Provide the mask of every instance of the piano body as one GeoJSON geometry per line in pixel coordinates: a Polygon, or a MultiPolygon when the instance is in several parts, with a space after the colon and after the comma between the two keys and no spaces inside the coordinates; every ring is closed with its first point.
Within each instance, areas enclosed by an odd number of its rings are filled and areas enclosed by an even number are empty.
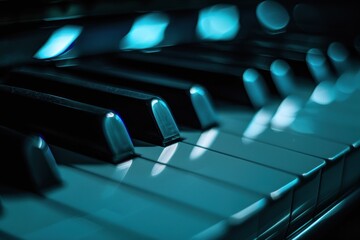
{"type": "Polygon", "coordinates": [[[0,136],[2,157],[0,171],[0,239],[305,239],[346,238],[359,233],[358,212],[360,168],[360,67],[359,60],[360,44],[358,6],[355,1],[168,1],[149,0],[129,1],[49,1],[0,1],[0,27],[3,33],[0,38],[0,136]]]}

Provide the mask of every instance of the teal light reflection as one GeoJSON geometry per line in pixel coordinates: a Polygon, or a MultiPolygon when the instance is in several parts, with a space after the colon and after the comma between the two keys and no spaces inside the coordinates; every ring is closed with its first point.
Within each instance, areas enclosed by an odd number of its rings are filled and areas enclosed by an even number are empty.
{"type": "Polygon", "coordinates": [[[351,67],[351,64],[349,62],[349,55],[350,55],[348,51],[344,45],[338,42],[334,42],[330,44],[328,48],[327,53],[333,65],[339,74],[343,73],[344,72],[349,68],[351,67]]]}
{"type": "Polygon", "coordinates": [[[267,0],[269,1],[264,1],[259,4],[256,9],[256,15],[258,20],[263,27],[271,32],[279,32],[284,30],[287,26],[289,22],[290,18],[288,13],[286,9],[279,3],[275,1],[267,0]]]}
{"type": "Polygon", "coordinates": [[[302,117],[298,119],[290,126],[290,129],[296,132],[304,134],[314,134],[316,127],[315,123],[312,118],[308,117],[302,117]]]}
{"type": "Polygon", "coordinates": [[[136,19],[133,25],[127,35],[121,40],[119,45],[120,49],[145,49],[157,46],[159,44],[162,42],[165,36],[165,31],[169,24],[169,19],[167,15],[163,13],[150,13],[141,16],[136,19]]]}
{"type": "Polygon", "coordinates": [[[355,71],[347,71],[340,75],[340,76],[337,80],[335,86],[338,91],[349,96],[350,97],[353,92],[357,89],[357,81],[359,80],[357,77],[357,72],[355,71]]]}
{"type": "Polygon", "coordinates": [[[270,123],[274,113],[265,108],[261,108],[254,116],[252,119],[249,123],[243,134],[242,141],[245,145],[251,143],[267,129],[270,123]]]}
{"type": "Polygon", "coordinates": [[[47,59],[52,58],[58,56],[66,51],[74,42],[79,36],[81,33],[83,28],[80,26],[71,25],[67,25],[54,31],[53,33],[44,45],[35,53],[34,58],[39,59],[47,59]]]}
{"type": "Polygon", "coordinates": [[[296,117],[298,113],[301,109],[304,103],[301,99],[295,96],[288,96],[282,101],[272,119],[271,120],[271,128],[278,131],[282,131],[284,129],[290,126],[296,119],[296,117]]]}
{"type": "Polygon", "coordinates": [[[167,165],[166,165],[171,159],[174,155],[178,147],[178,143],[174,143],[176,144],[173,144],[164,148],[157,161],[159,163],[155,163],[153,167],[151,172],[151,176],[155,177],[165,170],[165,169],[167,165]]]}
{"type": "Polygon", "coordinates": [[[216,139],[219,133],[219,130],[215,128],[202,132],[196,144],[196,147],[194,147],[190,154],[190,160],[195,160],[201,157],[204,153],[208,151],[208,149],[213,143],[216,139]],[[201,146],[202,147],[197,147],[197,146],[201,146]]]}
{"type": "Polygon", "coordinates": [[[196,30],[199,38],[207,40],[230,40],[235,38],[240,28],[239,18],[240,18],[239,12],[236,6],[224,4],[218,4],[213,6],[202,9],[199,13],[198,21],[196,30]]]}

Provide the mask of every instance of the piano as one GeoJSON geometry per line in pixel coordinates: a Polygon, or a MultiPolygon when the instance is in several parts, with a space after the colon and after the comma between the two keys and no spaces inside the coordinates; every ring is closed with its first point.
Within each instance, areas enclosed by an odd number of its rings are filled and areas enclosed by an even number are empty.
{"type": "Polygon", "coordinates": [[[2,0],[0,4],[0,111],[0,137],[2,157],[0,171],[0,239],[249,239],[345,239],[359,234],[360,122],[360,54],[359,9],[357,2],[291,0],[235,1],[228,0],[178,1],[142,0],[132,1],[100,1],[52,0],[23,2],[2,0]]]}

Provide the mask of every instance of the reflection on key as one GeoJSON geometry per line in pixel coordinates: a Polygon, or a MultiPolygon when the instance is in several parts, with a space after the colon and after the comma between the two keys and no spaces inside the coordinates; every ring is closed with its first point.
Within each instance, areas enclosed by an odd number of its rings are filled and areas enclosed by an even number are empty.
{"type": "MultiPolygon", "coordinates": [[[[131,220],[125,218],[117,223],[130,225],[134,229],[139,223],[139,216],[146,214],[146,219],[153,221],[160,218],[160,215],[167,213],[175,219],[189,217],[190,219],[184,222],[184,231],[181,235],[187,238],[196,231],[212,222],[212,225],[225,219],[229,220],[228,224],[222,227],[233,228],[234,233],[247,239],[255,236],[253,232],[257,233],[257,225],[259,211],[263,210],[267,202],[264,196],[247,190],[228,185],[167,166],[155,176],[152,175],[155,163],[136,157],[130,164],[122,165],[121,169],[109,164],[103,164],[98,160],[74,153],[56,147],[53,152],[59,161],[65,160],[72,167],[88,173],[83,180],[71,176],[68,169],[64,174],[70,181],[77,181],[73,184],[69,184],[69,188],[64,188],[62,192],[52,194],[51,198],[60,201],[65,201],[77,208],[83,208],[83,211],[99,213],[101,218],[119,215],[129,216],[131,220]],[[81,198],[92,199],[85,204],[79,199],[75,201],[69,197],[74,195],[74,191],[79,191],[75,185],[85,184],[87,188],[82,187],[81,198]],[[121,211],[110,215],[103,215],[97,209],[106,206],[111,211],[121,211]],[[134,191],[139,193],[138,198],[129,194],[134,191]],[[152,196],[156,200],[156,204],[147,200],[152,196]],[[96,182],[88,178],[96,175],[96,182]],[[86,157],[80,160],[76,164],[76,159],[86,157]],[[68,158],[73,159],[73,163],[69,162],[68,158]],[[239,212],[248,213],[244,216],[239,212]],[[138,212],[134,217],[132,212],[138,212]]],[[[157,225],[162,227],[169,226],[162,234],[170,236],[171,230],[179,221],[169,221],[163,218],[164,223],[157,225]]],[[[146,229],[152,234],[160,234],[154,229],[146,229]]],[[[174,149],[170,149],[170,156],[174,149]]]]}
{"type": "Polygon", "coordinates": [[[210,129],[210,130],[202,132],[196,144],[196,145],[203,146],[205,147],[201,148],[194,148],[191,152],[189,158],[190,156],[190,160],[195,160],[199,158],[204,154],[207,152],[207,148],[210,148],[212,144],[216,139],[219,133],[218,129],[214,128],[210,129]]]}
{"type": "Polygon", "coordinates": [[[264,83],[264,80],[257,70],[250,68],[244,72],[242,77],[246,91],[253,105],[257,108],[264,106],[269,100],[270,97],[267,89],[264,83]]]}
{"type": "Polygon", "coordinates": [[[60,239],[103,239],[114,240],[121,236],[127,239],[134,239],[144,238],[143,234],[130,231],[120,226],[114,228],[112,223],[101,220],[94,217],[93,213],[85,214],[69,207],[56,203],[41,196],[26,192],[16,191],[11,188],[11,194],[3,194],[4,211],[6,212],[6,216],[1,216],[0,227],[0,236],[4,239],[47,239],[51,238],[60,239]],[[2,233],[6,233],[5,237],[2,233]]]}
{"type": "Polygon", "coordinates": [[[295,120],[298,113],[302,107],[303,103],[302,99],[299,98],[295,96],[289,96],[282,101],[274,115],[271,120],[271,127],[276,130],[281,130],[291,125],[295,120]]]}
{"type": "Polygon", "coordinates": [[[275,1],[268,0],[262,2],[257,6],[256,11],[256,15],[258,20],[265,29],[271,33],[276,33],[283,32],[287,26],[290,20],[289,14],[283,6],[279,3],[275,1]]]}

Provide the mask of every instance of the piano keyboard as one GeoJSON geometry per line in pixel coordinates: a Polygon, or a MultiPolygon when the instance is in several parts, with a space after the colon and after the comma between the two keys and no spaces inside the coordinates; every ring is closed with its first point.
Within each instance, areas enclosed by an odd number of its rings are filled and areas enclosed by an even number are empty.
{"type": "MultiPolygon", "coordinates": [[[[216,5],[205,9],[197,15],[205,17],[195,30],[183,30],[189,34],[199,34],[204,39],[194,41],[194,36],[177,34],[168,39],[156,40],[156,36],[170,26],[168,14],[156,12],[140,15],[125,32],[119,46],[123,51],[113,51],[109,37],[104,45],[94,42],[93,37],[102,33],[108,37],[112,25],[99,24],[79,26],[77,21],[58,28],[44,39],[40,48],[33,52],[31,61],[22,61],[25,54],[19,57],[19,64],[12,64],[15,57],[1,71],[0,82],[0,140],[4,154],[0,171],[0,239],[258,239],[305,239],[324,236],[323,226],[359,199],[360,161],[360,136],[359,115],[360,69],[357,48],[335,34],[313,36],[307,32],[299,31],[287,13],[289,5],[268,0],[245,10],[258,16],[255,20],[248,15],[248,34],[245,38],[231,19],[240,15],[234,5],[216,5]],[[211,23],[216,25],[216,13],[223,18],[222,26],[230,29],[202,29],[211,23]],[[266,10],[278,14],[275,20],[267,15],[266,10]],[[288,32],[284,31],[289,21],[288,32]]],[[[194,12],[174,13],[175,24],[193,18],[194,12]]]]}

